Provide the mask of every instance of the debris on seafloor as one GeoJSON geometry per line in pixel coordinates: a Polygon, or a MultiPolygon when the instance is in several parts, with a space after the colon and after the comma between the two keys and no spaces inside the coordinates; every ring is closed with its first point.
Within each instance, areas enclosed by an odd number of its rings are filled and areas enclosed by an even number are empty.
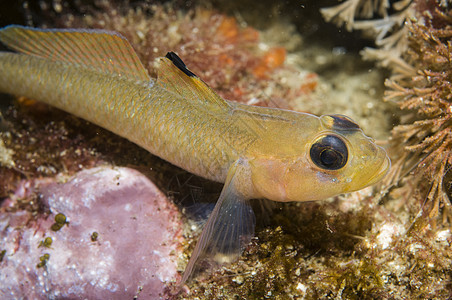
{"type": "Polygon", "coordinates": [[[0,166],[6,167],[9,168],[16,166],[12,157],[14,153],[14,151],[5,147],[3,140],[0,140],[0,166]]]}
{"type": "Polygon", "coordinates": [[[179,211],[157,188],[152,182],[138,171],[126,168],[104,166],[82,171],[70,178],[64,183],[58,183],[58,179],[48,178],[22,182],[14,195],[3,202],[0,215],[0,231],[2,258],[0,265],[0,294],[2,299],[28,298],[33,299],[44,298],[131,299],[136,296],[145,299],[164,299],[170,282],[174,282],[178,277],[178,259],[182,241],[182,224],[179,211]],[[38,194],[39,198],[35,197],[44,212],[31,221],[28,212],[13,209],[18,198],[33,197],[38,194]]]}

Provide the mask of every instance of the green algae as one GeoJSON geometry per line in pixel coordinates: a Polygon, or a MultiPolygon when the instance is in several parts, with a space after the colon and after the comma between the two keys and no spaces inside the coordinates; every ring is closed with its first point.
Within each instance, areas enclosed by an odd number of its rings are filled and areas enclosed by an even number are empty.
{"type": "Polygon", "coordinates": [[[64,214],[60,213],[56,214],[58,215],[55,215],[54,219],[57,224],[61,224],[63,225],[68,223],[67,220],[66,216],[64,214]]]}
{"type": "Polygon", "coordinates": [[[39,258],[40,262],[35,266],[38,268],[43,268],[47,265],[47,261],[48,262],[50,258],[50,254],[46,253],[44,254],[39,258]]]}
{"type": "Polygon", "coordinates": [[[99,236],[98,232],[93,232],[90,237],[90,238],[92,242],[96,242],[97,241],[99,236]]]}
{"type": "Polygon", "coordinates": [[[42,247],[49,248],[50,248],[53,242],[53,239],[50,237],[46,237],[44,240],[39,243],[38,248],[42,247]]]}
{"type": "Polygon", "coordinates": [[[61,213],[58,213],[54,218],[55,222],[56,223],[52,224],[51,229],[53,231],[59,231],[64,225],[68,225],[69,223],[65,215],[61,213]]]}
{"type": "Polygon", "coordinates": [[[404,228],[399,219],[400,214],[392,214],[391,202],[385,205],[375,205],[380,199],[358,197],[352,195],[339,201],[320,203],[285,204],[276,211],[269,226],[258,228],[256,237],[237,263],[229,265],[188,285],[190,292],[182,296],[183,299],[196,299],[200,298],[215,299],[215,295],[219,295],[219,299],[318,299],[385,299],[432,298],[445,299],[450,296],[452,255],[450,249],[452,238],[448,229],[413,229],[411,235],[406,234],[409,226],[404,228]],[[352,202],[358,200],[361,205],[359,210],[340,210],[341,201],[352,202]],[[383,224],[395,227],[387,232],[381,230],[383,224]],[[389,242],[382,237],[387,234],[391,237],[389,242]]]}

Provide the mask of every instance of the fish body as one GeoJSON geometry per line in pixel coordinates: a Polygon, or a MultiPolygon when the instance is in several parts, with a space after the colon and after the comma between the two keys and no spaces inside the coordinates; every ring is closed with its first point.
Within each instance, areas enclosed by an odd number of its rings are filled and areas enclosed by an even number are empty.
{"type": "Polygon", "coordinates": [[[188,279],[202,261],[212,261],[219,253],[236,258],[254,233],[254,215],[248,200],[258,198],[284,202],[318,200],[363,188],[379,181],[389,171],[390,161],[383,148],[374,144],[351,119],[340,115],[319,116],[280,109],[249,106],[222,99],[201,80],[187,68],[177,55],[171,52],[161,59],[157,79],[150,78],[134,51],[126,39],[117,33],[99,30],[45,30],[16,26],[9,26],[0,30],[0,41],[18,53],[0,52],[0,92],[37,99],[101,126],[135,143],[156,155],[194,174],[225,184],[219,199],[204,228],[181,281],[188,279]]]}
{"type": "Polygon", "coordinates": [[[155,84],[155,80],[141,81],[131,81],[114,75],[101,73],[92,70],[58,62],[50,62],[39,58],[13,53],[0,53],[0,68],[12,75],[0,80],[0,91],[40,100],[94,123],[130,140],[151,152],[193,173],[218,181],[224,181],[228,160],[219,152],[225,140],[220,138],[220,126],[208,126],[211,122],[219,125],[228,122],[218,114],[210,114],[208,121],[202,110],[195,109],[196,103],[181,100],[179,95],[169,92],[155,84]],[[208,144],[216,146],[209,149],[203,150],[208,144]],[[192,152],[188,159],[186,153],[192,152]],[[208,151],[208,155],[202,153],[208,151]]]}

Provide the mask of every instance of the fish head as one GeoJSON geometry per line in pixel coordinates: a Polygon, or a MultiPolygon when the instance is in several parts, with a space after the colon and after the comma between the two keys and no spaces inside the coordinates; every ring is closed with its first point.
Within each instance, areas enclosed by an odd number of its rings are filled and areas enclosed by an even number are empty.
{"type": "Polygon", "coordinates": [[[383,148],[375,144],[374,140],[366,136],[356,123],[347,117],[339,115],[324,115],[317,119],[319,124],[316,130],[308,133],[304,132],[302,141],[292,138],[293,143],[302,143],[296,156],[286,157],[282,159],[262,159],[254,161],[253,166],[259,172],[253,172],[253,185],[257,192],[263,197],[276,201],[303,201],[320,200],[340,194],[355,191],[377,183],[387,174],[391,165],[390,160],[383,148]]]}

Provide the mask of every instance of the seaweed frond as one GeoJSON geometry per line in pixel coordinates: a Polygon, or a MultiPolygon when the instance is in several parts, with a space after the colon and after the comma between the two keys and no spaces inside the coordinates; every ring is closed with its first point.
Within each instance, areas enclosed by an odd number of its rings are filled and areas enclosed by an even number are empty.
{"type": "Polygon", "coordinates": [[[391,187],[405,184],[406,188],[413,189],[406,194],[418,198],[422,213],[418,216],[437,217],[441,208],[450,204],[446,199],[450,180],[443,181],[452,166],[452,95],[452,60],[452,14],[449,8],[452,1],[428,0],[403,0],[395,1],[373,0],[369,1],[359,0],[348,0],[332,8],[321,9],[325,20],[334,22],[338,25],[345,25],[346,30],[362,30],[365,35],[373,37],[377,48],[366,48],[360,52],[364,59],[376,60],[378,64],[391,70],[391,78],[386,81],[385,100],[396,103],[403,112],[398,126],[392,129],[391,152],[396,155],[392,170],[384,182],[391,187]]]}
{"type": "Polygon", "coordinates": [[[407,62],[416,70],[416,74],[409,80],[387,80],[386,85],[388,89],[385,96],[386,101],[395,101],[402,110],[409,110],[418,112],[406,115],[402,125],[397,126],[393,129],[392,138],[393,147],[398,148],[402,154],[392,172],[400,173],[389,179],[395,182],[399,181],[405,171],[411,171],[406,179],[413,182],[422,190],[427,190],[426,194],[422,197],[424,211],[430,218],[438,215],[440,206],[447,205],[446,197],[442,190],[443,180],[452,165],[452,44],[452,23],[449,12],[449,18],[444,17],[450,23],[438,29],[431,26],[411,23],[407,27],[410,33],[410,47],[407,53],[407,62]]]}
{"type": "Polygon", "coordinates": [[[374,60],[378,62],[384,67],[392,69],[395,73],[402,74],[406,76],[411,76],[414,70],[407,65],[401,58],[408,45],[408,31],[405,25],[407,20],[418,17],[415,1],[409,0],[403,0],[391,2],[384,0],[348,0],[336,6],[321,9],[321,12],[326,21],[330,21],[339,26],[344,26],[348,31],[361,30],[365,35],[374,39],[378,49],[366,47],[361,53],[365,59],[374,60]]]}

